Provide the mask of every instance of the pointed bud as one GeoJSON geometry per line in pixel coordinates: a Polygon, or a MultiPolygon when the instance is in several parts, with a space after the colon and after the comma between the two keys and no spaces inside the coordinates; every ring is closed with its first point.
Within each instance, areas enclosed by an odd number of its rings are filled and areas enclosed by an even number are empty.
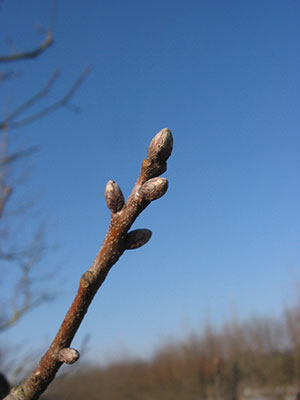
{"type": "Polygon", "coordinates": [[[122,192],[119,186],[115,181],[111,180],[109,180],[106,186],[105,191],[105,197],[106,203],[109,209],[114,213],[115,213],[121,210],[124,204],[124,197],[122,192]]]}
{"type": "Polygon", "coordinates": [[[171,131],[167,128],[165,128],[158,132],[152,140],[148,148],[148,152],[147,154],[150,159],[155,159],[159,161],[163,162],[167,160],[171,154],[173,147],[173,137],[171,131]]]}
{"type": "Polygon", "coordinates": [[[75,349],[71,348],[65,348],[61,350],[60,349],[58,356],[58,361],[68,364],[72,364],[76,362],[79,358],[80,356],[79,352],[75,349]]]}
{"type": "Polygon", "coordinates": [[[152,233],[150,230],[146,229],[137,229],[128,233],[125,239],[125,245],[126,249],[135,249],[140,247],[144,245],[150,240],[152,233]]]}
{"type": "Polygon", "coordinates": [[[163,196],[166,192],[168,188],[168,180],[164,178],[158,177],[147,180],[139,189],[137,194],[147,201],[152,201],[157,199],[163,196]]]}

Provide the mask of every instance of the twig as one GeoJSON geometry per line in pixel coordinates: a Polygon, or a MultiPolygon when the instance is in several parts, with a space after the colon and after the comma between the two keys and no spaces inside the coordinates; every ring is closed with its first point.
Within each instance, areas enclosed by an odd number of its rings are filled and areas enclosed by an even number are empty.
{"type": "Polygon", "coordinates": [[[51,295],[43,293],[37,294],[32,287],[33,280],[31,276],[30,276],[35,264],[39,262],[45,249],[43,241],[43,231],[41,227],[35,235],[32,242],[22,251],[18,253],[10,252],[3,254],[0,250],[0,259],[17,263],[21,269],[21,275],[14,288],[11,298],[12,311],[10,315],[2,318],[0,322],[0,332],[12,326],[26,313],[42,303],[51,299],[51,295]]]}
{"type": "MultiPolygon", "coordinates": [[[[55,23],[56,15],[56,0],[52,0],[51,5],[51,10],[49,27],[46,30],[42,29],[45,36],[44,40],[41,42],[39,46],[32,50],[19,52],[17,51],[11,54],[0,56],[0,63],[4,63],[18,61],[28,59],[33,59],[37,57],[50,47],[54,41],[53,36],[53,32],[55,23]]],[[[1,7],[1,1],[0,4],[1,7]]]]}
{"type": "Polygon", "coordinates": [[[0,63],[10,62],[23,60],[24,59],[30,59],[35,58],[38,56],[47,49],[53,44],[53,37],[51,31],[47,32],[46,36],[42,43],[36,48],[35,49],[30,51],[18,52],[8,55],[0,56],[0,63]]]}
{"type": "Polygon", "coordinates": [[[39,91],[38,93],[28,100],[16,110],[7,117],[6,117],[4,121],[0,123],[0,130],[9,128],[12,129],[16,129],[42,118],[55,111],[59,108],[68,105],[69,100],[70,100],[86,78],[91,69],[89,65],[80,75],[73,84],[66,94],[60,99],[49,106],[20,120],[14,121],[15,118],[25,111],[35,103],[47,94],[50,88],[55,82],[58,76],[58,72],[55,72],[44,88],[39,91]]]}
{"type": "MultiPolygon", "coordinates": [[[[24,298],[23,302],[21,306],[15,308],[13,312],[8,318],[4,318],[3,321],[0,321],[0,331],[4,332],[3,331],[11,327],[16,324],[16,322],[20,320],[28,311],[30,311],[41,304],[51,300],[52,298],[51,296],[46,294],[44,295],[40,295],[34,299],[32,301],[31,297],[32,293],[30,292],[29,291],[29,287],[26,287],[26,293],[24,293],[24,298]]],[[[19,295],[19,293],[15,293],[15,295],[19,295]]],[[[28,285],[28,282],[26,282],[26,285],[28,285]]],[[[25,288],[21,289],[25,290],[25,288]]]]}
{"type": "Polygon", "coordinates": [[[63,363],[74,363],[79,357],[78,352],[70,348],[71,343],[95,295],[105,279],[110,269],[118,260],[125,250],[139,247],[145,244],[150,238],[151,234],[150,230],[136,230],[128,232],[133,223],[140,213],[154,200],[158,199],[166,193],[168,186],[168,181],[158,176],[166,171],[166,161],[172,152],[173,138],[169,129],[162,129],[152,140],[148,148],[147,156],[142,165],[139,177],[126,203],[124,203],[124,197],[117,183],[113,181],[108,182],[105,192],[105,197],[108,208],[112,211],[110,224],[103,243],[92,265],[82,276],[80,280],[78,291],[71,306],[65,317],[57,334],[48,350],[43,357],[37,367],[27,379],[18,386],[12,389],[5,400],[31,400],[38,399],[54,378],[57,372],[63,363]]]}
{"type": "MultiPolygon", "coordinates": [[[[3,212],[8,200],[11,195],[12,191],[11,187],[8,187],[8,186],[3,189],[3,195],[1,192],[0,205],[0,219],[3,214],[3,212]]],[[[2,193],[2,188],[1,191],[2,193]]]]}
{"type": "Polygon", "coordinates": [[[8,70],[6,71],[0,71],[0,87],[6,81],[15,77],[17,77],[21,74],[20,73],[19,71],[8,70]]]}
{"type": "Polygon", "coordinates": [[[23,150],[18,151],[7,156],[3,158],[0,158],[0,167],[2,164],[2,166],[10,164],[18,160],[28,156],[38,151],[39,150],[39,146],[35,145],[23,150]]]}
{"type": "Polygon", "coordinates": [[[52,86],[53,86],[58,78],[59,74],[59,71],[55,71],[44,87],[22,104],[13,111],[13,112],[6,116],[6,117],[0,124],[0,129],[2,129],[10,126],[10,123],[40,100],[47,95],[52,86]]]}

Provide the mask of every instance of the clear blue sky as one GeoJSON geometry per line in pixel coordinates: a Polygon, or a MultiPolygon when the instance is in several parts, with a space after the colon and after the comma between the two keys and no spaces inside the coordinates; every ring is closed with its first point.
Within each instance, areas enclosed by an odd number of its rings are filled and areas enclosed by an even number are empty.
{"type": "MultiPolygon", "coordinates": [[[[168,163],[169,190],[165,197],[153,203],[141,216],[134,226],[153,230],[152,240],[144,247],[124,254],[112,271],[94,301],[74,343],[76,348],[87,333],[91,335],[88,356],[101,361],[124,352],[144,356],[168,338],[179,338],[191,330],[199,331],[208,317],[217,324],[231,317],[233,309],[242,318],[255,314],[278,315],[286,303],[294,300],[299,289],[299,202],[300,52],[300,2],[295,0],[213,1],[141,0],[84,2],[76,0],[58,2],[54,46],[37,60],[16,64],[23,74],[18,80],[11,81],[1,94],[2,114],[4,105],[16,106],[41,87],[57,67],[62,75],[47,101],[53,100],[64,93],[87,64],[91,64],[92,72],[72,102],[83,109],[78,116],[64,109],[17,132],[20,143],[39,144],[42,151],[34,158],[30,182],[26,188],[39,197],[36,214],[24,228],[30,231],[40,219],[47,219],[48,242],[60,246],[47,254],[40,268],[45,272],[57,267],[58,277],[48,284],[59,293],[55,301],[32,312],[15,327],[0,336],[0,342],[25,343],[27,349],[36,349],[49,343],[71,302],[81,274],[89,267],[103,239],[110,218],[103,194],[106,181],[116,179],[127,197],[138,175],[140,165],[152,136],[162,128],[169,127],[174,134],[174,152],[168,163]]],[[[6,39],[10,36],[21,50],[33,47],[41,40],[34,27],[37,20],[46,26],[49,20],[50,1],[3,1],[0,10],[1,54],[7,51],[6,39]]]]}

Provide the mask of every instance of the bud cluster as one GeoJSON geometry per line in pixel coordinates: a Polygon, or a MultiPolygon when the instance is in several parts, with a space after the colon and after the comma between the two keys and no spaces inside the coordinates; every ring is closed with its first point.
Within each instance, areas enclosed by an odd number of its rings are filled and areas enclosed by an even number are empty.
{"type": "MultiPolygon", "coordinates": [[[[142,163],[141,174],[134,193],[137,204],[146,204],[146,202],[151,202],[163,196],[166,192],[168,188],[168,180],[159,176],[166,171],[167,167],[166,161],[170,157],[173,147],[173,137],[171,132],[168,128],[164,128],[154,136],[148,147],[147,156],[142,163]]],[[[107,206],[114,214],[121,211],[126,213],[127,210],[122,210],[125,203],[123,194],[118,184],[114,180],[109,180],[105,189],[105,198],[107,206]]],[[[137,229],[130,232],[126,235],[124,243],[125,249],[135,249],[140,247],[147,243],[151,238],[152,232],[147,229],[137,229]]]]}

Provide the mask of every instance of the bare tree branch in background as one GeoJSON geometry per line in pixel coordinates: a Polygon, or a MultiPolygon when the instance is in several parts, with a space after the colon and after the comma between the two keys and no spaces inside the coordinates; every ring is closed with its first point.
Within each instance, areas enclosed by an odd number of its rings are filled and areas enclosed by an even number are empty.
{"type": "MultiPolygon", "coordinates": [[[[37,57],[49,48],[54,42],[53,37],[53,29],[55,21],[56,11],[56,1],[52,0],[51,5],[51,12],[49,28],[45,29],[40,26],[38,27],[40,32],[44,34],[44,39],[38,46],[31,50],[25,51],[15,51],[10,54],[0,56],[0,63],[8,63],[29,59],[33,59],[37,57]]],[[[1,1],[0,5],[2,5],[1,1]]]]}
{"type": "Polygon", "coordinates": [[[19,266],[20,274],[12,290],[10,301],[10,305],[11,313],[0,315],[0,331],[7,329],[14,325],[25,313],[46,301],[53,299],[49,292],[39,292],[33,285],[32,271],[44,255],[45,247],[43,236],[43,229],[40,229],[33,238],[30,244],[19,252],[0,253],[0,259],[13,262],[19,266]]]}
{"type": "Polygon", "coordinates": [[[0,87],[3,83],[3,82],[18,76],[21,74],[17,71],[12,70],[8,70],[6,71],[0,71],[0,87]]]}
{"type": "Polygon", "coordinates": [[[31,97],[25,102],[8,115],[0,124],[0,129],[16,129],[24,126],[42,118],[54,112],[58,109],[62,107],[67,107],[72,110],[77,112],[81,110],[77,107],[69,104],[70,99],[72,98],[83,82],[86,78],[90,70],[90,66],[87,66],[75,81],[65,95],[50,105],[44,108],[37,112],[31,114],[21,119],[17,119],[18,117],[29,109],[40,100],[47,95],[50,89],[56,82],[60,73],[56,70],[53,75],[42,89],[37,93],[31,97]]]}
{"type": "Polygon", "coordinates": [[[162,129],[152,140],[148,148],[147,156],[143,161],[139,177],[126,203],[123,195],[117,183],[111,180],[107,183],[105,191],[105,198],[108,208],[112,211],[110,224],[107,233],[100,249],[92,265],[81,277],[78,290],[73,302],[68,311],[54,340],[37,367],[27,379],[17,387],[11,389],[10,394],[4,398],[10,400],[23,400],[38,399],[55,377],[57,372],[63,363],[72,364],[78,360],[79,354],[77,350],[70,348],[71,343],[95,295],[105,279],[110,269],[118,260],[125,250],[139,248],[149,241],[152,233],[147,229],[138,229],[128,232],[137,217],[151,202],[163,196],[168,188],[168,180],[159,176],[167,170],[166,162],[171,154],[173,146],[173,138],[169,129],[162,129]]]}
{"type": "Polygon", "coordinates": [[[53,43],[53,39],[52,34],[51,32],[48,32],[45,38],[41,44],[37,47],[34,49],[29,51],[17,52],[7,55],[0,56],[0,63],[4,63],[9,62],[18,61],[26,59],[30,59],[35,58],[50,47],[53,43]]]}
{"type": "MultiPolygon", "coordinates": [[[[6,116],[0,124],[0,132],[2,133],[1,142],[0,169],[0,222],[8,202],[16,188],[14,184],[8,180],[8,170],[15,162],[31,155],[39,150],[39,146],[32,146],[8,154],[8,132],[12,129],[17,129],[49,115],[62,107],[68,107],[74,111],[78,112],[79,108],[72,107],[70,101],[88,75],[90,69],[88,66],[75,81],[65,95],[53,103],[43,108],[39,111],[32,113],[23,118],[17,119],[22,115],[28,111],[31,107],[39,102],[42,98],[46,97],[50,90],[56,82],[59,75],[58,71],[55,72],[45,86],[34,95],[6,116]]],[[[30,251],[26,248],[4,251],[0,242],[0,260],[10,261],[18,264],[21,269],[22,274],[13,291],[11,302],[12,308],[11,316],[0,315],[0,331],[9,328],[23,316],[28,311],[52,297],[48,294],[44,294],[35,297],[31,292],[30,275],[35,264],[40,260],[45,249],[44,240],[41,235],[36,235],[33,239],[35,246],[29,245],[30,251]],[[38,250],[39,258],[32,254],[32,247],[36,253],[39,246],[39,252],[38,250]],[[18,293],[19,302],[17,307],[16,298],[18,293]],[[37,236],[39,239],[37,243],[37,236]]]]}
{"type": "MultiPolygon", "coordinates": [[[[31,156],[39,150],[39,146],[33,145],[23,148],[11,150],[14,139],[10,131],[32,123],[64,107],[76,112],[80,111],[78,107],[71,105],[71,100],[89,73],[90,68],[88,66],[70,86],[66,93],[59,97],[53,102],[36,111],[32,108],[38,106],[40,101],[45,99],[58,80],[59,72],[55,71],[50,78],[38,92],[28,96],[28,99],[7,113],[5,117],[0,120],[0,247],[1,279],[0,284],[4,286],[4,280],[7,275],[4,266],[8,263],[15,268],[15,285],[11,287],[11,297],[4,299],[2,291],[0,313],[0,331],[11,327],[28,311],[52,297],[49,293],[39,293],[33,285],[33,271],[42,258],[47,248],[44,237],[43,230],[37,227],[36,232],[26,244],[23,240],[18,244],[11,223],[15,217],[12,211],[11,200],[18,195],[20,183],[23,174],[21,161],[31,156]]],[[[24,60],[35,59],[49,49],[53,42],[53,30],[56,12],[56,1],[52,0],[49,26],[46,30],[39,25],[38,30],[44,37],[42,43],[32,50],[26,51],[14,51],[10,54],[0,56],[0,63],[9,63],[24,60]]],[[[19,74],[10,69],[6,71],[0,71],[0,85],[19,74]]],[[[26,218],[24,207],[17,205],[18,218],[26,218]]]]}

